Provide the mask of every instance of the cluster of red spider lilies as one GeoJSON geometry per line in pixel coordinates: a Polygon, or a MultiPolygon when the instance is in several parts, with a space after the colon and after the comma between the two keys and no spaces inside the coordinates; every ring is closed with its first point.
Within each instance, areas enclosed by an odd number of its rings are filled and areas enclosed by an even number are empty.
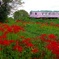
{"type": "MultiPolygon", "coordinates": [[[[13,43],[15,43],[15,47],[14,45],[13,50],[18,50],[16,51],[22,52],[23,51],[23,47],[21,46],[20,45],[20,41],[18,40],[13,40],[9,39],[11,40],[7,39],[7,37],[8,33],[12,33],[10,34],[15,33],[16,34],[21,31],[24,31],[24,28],[20,26],[16,25],[8,26],[10,25],[4,24],[0,24],[0,32],[4,32],[2,33],[4,34],[0,35],[0,45],[4,46],[8,46],[12,44],[13,43]]],[[[38,48],[34,48],[34,44],[31,43],[29,38],[25,38],[25,39],[21,41],[21,43],[26,45],[26,47],[31,48],[29,47],[33,47],[32,52],[35,53],[39,51],[38,48]]],[[[3,48],[0,48],[0,50],[3,50],[3,48]]],[[[22,36],[21,37],[22,39],[22,36]]]]}
{"type": "Polygon", "coordinates": [[[56,35],[52,34],[46,35],[48,34],[42,34],[40,37],[40,38],[43,42],[47,42],[48,43],[46,47],[47,48],[53,52],[51,53],[57,54],[55,55],[59,55],[59,46],[58,37],[56,35]]]}
{"type": "MultiPolygon", "coordinates": [[[[22,27],[17,25],[12,25],[10,26],[6,24],[1,24],[0,22],[0,32],[2,32],[2,34],[0,36],[0,45],[3,46],[9,46],[13,44],[14,42],[15,44],[12,48],[12,50],[16,51],[21,52],[25,49],[27,48],[31,48],[31,53],[37,54],[36,53],[40,52],[40,49],[34,44],[33,44],[31,40],[33,39],[30,38],[26,38],[23,36],[19,36],[21,37],[17,39],[21,39],[20,38],[23,40],[19,41],[21,40],[17,40],[7,39],[7,35],[10,33],[13,34],[11,33],[17,34],[19,32],[24,31],[26,30],[22,27]]],[[[57,36],[53,34],[41,34],[41,35],[36,37],[37,40],[37,38],[43,42],[47,43],[48,44],[44,47],[46,48],[51,51],[51,52],[57,56],[58,59],[59,57],[59,45],[58,36],[57,36]]],[[[2,52],[4,48],[0,47],[0,49],[2,52]]]]}

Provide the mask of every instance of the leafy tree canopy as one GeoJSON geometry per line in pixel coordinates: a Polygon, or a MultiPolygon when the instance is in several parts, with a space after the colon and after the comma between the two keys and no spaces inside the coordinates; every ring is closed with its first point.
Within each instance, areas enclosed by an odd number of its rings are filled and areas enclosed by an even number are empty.
{"type": "Polygon", "coordinates": [[[5,22],[6,18],[7,20],[7,16],[11,11],[11,9],[15,9],[14,8],[18,6],[16,5],[22,5],[22,4],[21,0],[0,0],[0,22],[5,22]]]}
{"type": "Polygon", "coordinates": [[[29,15],[27,11],[23,10],[19,10],[15,12],[14,15],[14,19],[17,20],[25,20],[28,16],[29,18],[29,15]]]}

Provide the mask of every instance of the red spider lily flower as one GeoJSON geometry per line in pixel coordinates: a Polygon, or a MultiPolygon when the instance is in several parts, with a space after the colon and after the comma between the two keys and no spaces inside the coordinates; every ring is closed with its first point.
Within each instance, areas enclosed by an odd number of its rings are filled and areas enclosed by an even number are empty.
{"type": "Polygon", "coordinates": [[[6,39],[7,37],[7,36],[3,34],[4,35],[0,36],[1,41],[2,39],[6,39]]]}
{"type": "Polygon", "coordinates": [[[25,45],[30,48],[35,46],[30,42],[25,45]]]}
{"type": "Polygon", "coordinates": [[[15,43],[17,44],[15,45],[19,45],[19,41],[17,39],[15,43]]]}
{"type": "Polygon", "coordinates": [[[45,42],[49,43],[53,41],[51,40],[47,40],[49,39],[45,40],[45,42]]]}
{"type": "Polygon", "coordinates": [[[6,31],[5,30],[4,35],[6,35],[10,32],[6,31]]]}
{"type": "Polygon", "coordinates": [[[8,32],[6,30],[1,37],[0,35],[0,39],[3,40],[1,39],[6,39],[7,37],[8,32]]]}
{"type": "Polygon", "coordinates": [[[45,34],[41,34],[40,37],[41,40],[44,41],[46,40],[47,35],[45,34]]]}
{"type": "Polygon", "coordinates": [[[21,20],[16,20],[16,22],[21,22],[21,20]]]}
{"type": "Polygon", "coordinates": [[[9,46],[9,45],[15,41],[12,40],[3,40],[3,45],[9,46]]]}
{"type": "Polygon", "coordinates": [[[59,59],[59,55],[56,55],[56,59],[59,59]]]}
{"type": "Polygon", "coordinates": [[[14,43],[16,41],[14,40],[9,40],[10,43],[14,43]]]}
{"type": "Polygon", "coordinates": [[[14,42],[14,40],[0,40],[0,44],[5,46],[9,46],[10,44],[14,42]]]}
{"type": "Polygon", "coordinates": [[[16,33],[18,33],[21,29],[23,32],[24,29],[20,26],[14,25],[10,26],[13,28],[13,32],[16,33]]]}
{"type": "Polygon", "coordinates": [[[36,24],[40,24],[40,22],[36,22],[36,24]]]}
{"type": "Polygon", "coordinates": [[[3,39],[1,35],[0,38],[1,41],[3,39]]]}
{"type": "Polygon", "coordinates": [[[42,23],[41,25],[42,27],[45,26],[45,23],[42,23]]]}
{"type": "Polygon", "coordinates": [[[48,37],[50,39],[56,39],[58,37],[53,34],[49,34],[48,37]]]}
{"type": "Polygon", "coordinates": [[[58,27],[59,27],[59,24],[54,25],[58,27]]]}
{"type": "Polygon", "coordinates": [[[52,21],[50,24],[51,26],[55,26],[55,25],[52,21]]]}
{"type": "Polygon", "coordinates": [[[10,26],[8,24],[4,24],[1,26],[5,29],[6,29],[10,26]]]}
{"type": "Polygon", "coordinates": [[[4,30],[1,26],[0,29],[0,31],[4,32],[4,30]]]}
{"type": "Polygon", "coordinates": [[[46,21],[45,25],[48,26],[48,23],[46,21]]]}
{"type": "Polygon", "coordinates": [[[33,49],[32,50],[33,53],[38,53],[39,51],[39,49],[37,48],[35,48],[33,49]]]}
{"type": "Polygon", "coordinates": [[[28,47],[33,47],[34,45],[29,41],[32,39],[29,38],[25,38],[27,39],[22,40],[22,44],[23,43],[28,47]]]}
{"type": "Polygon", "coordinates": [[[44,37],[48,35],[46,34],[41,34],[40,36],[44,37]]]}
{"type": "Polygon", "coordinates": [[[16,51],[22,52],[23,50],[22,46],[16,45],[13,47],[13,50],[18,50],[16,51]]]}
{"type": "Polygon", "coordinates": [[[7,37],[4,33],[2,36],[3,39],[6,39],[7,37]]]}
{"type": "Polygon", "coordinates": [[[24,36],[20,36],[21,39],[25,39],[25,37],[24,36]]]}
{"type": "Polygon", "coordinates": [[[52,51],[52,53],[56,54],[57,56],[59,53],[59,43],[55,42],[57,41],[51,41],[53,42],[49,42],[51,43],[49,44],[45,47],[52,51]]]}
{"type": "Polygon", "coordinates": [[[27,44],[30,42],[26,40],[22,40],[22,43],[27,44]]]}
{"type": "Polygon", "coordinates": [[[28,44],[29,43],[31,39],[29,38],[27,38],[21,41],[25,44],[28,44]]]}
{"type": "Polygon", "coordinates": [[[12,33],[13,31],[12,27],[9,26],[7,29],[7,31],[12,33]]]}
{"type": "Polygon", "coordinates": [[[32,38],[27,38],[24,40],[30,41],[31,39],[32,38]]]}
{"type": "Polygon", "coordinates": [[[2,44],[3,40],[0,40],[0,44],[2,44]]]}

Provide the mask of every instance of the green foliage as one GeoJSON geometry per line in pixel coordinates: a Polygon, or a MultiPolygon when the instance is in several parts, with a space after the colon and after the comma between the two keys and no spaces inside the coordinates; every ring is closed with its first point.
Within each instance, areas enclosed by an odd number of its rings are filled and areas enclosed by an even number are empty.
{"type": "Polygon", "coordinates": [[[14,0],[3,0],[1,1],[0,2],[1,2],[0,9],[0,22],[6,22],[4,21],[8,19],[7,18],[10,13],[11,7],[12,9],[14,6],[13,5],[9,5],[9,3],[10,3],[15,4],[15,2],[19,2],[21,6],[21,0],[16,0],[18,1],[14,0]],[[3,4],[2,5],[2,3],[3,3],[3,4]],[[13,3],[13,2],[14,2],[14,3],[13,3]],[[12,6],[13,6],[13,7],[12,7],[12,6]]]}
{"type": "Polygon", "coordinates": [[[50,23],[48,24],[52,23],[59,24],[59,18],[55,19],[49,19],[37,18],[39,19],[34,18],[30,18],[30,21],[38,22],[45,23],[50,23]]]}
{"type": "Polygon", "coordinates": [[[6,8],[6,6],[2,5],[0,8],[0,22],[5,22],[5,21],[7,18],[7,12],[8,12],[6,8]]]}
{"type": "Polygon", "coordinates": [[[15,20],[11,17],[8,17],[6,21],[6,22],[8,25],[12,25],[15,24],[15,20]]]}
{"type": "Polygon", "coordinates": [[[17,20],[24,20],[28,19],[29,15],[28,14],[25,10],[19,10],[15,12],[14,15],[14,19],[17,20]]]}
{"type": "MultiPolygon", "coordinates": [[[[10,10],[10,6],[8,4],[10,0],[6,1],[8,0],[2,0],[3,2],[3,3],[0,7],[0,22],[5,22],[6,19],[7,21],[7,15],[9,14],[10,10]]],[[[2,3],[2,2],[1,1],[1,3],[2,3]]]]}

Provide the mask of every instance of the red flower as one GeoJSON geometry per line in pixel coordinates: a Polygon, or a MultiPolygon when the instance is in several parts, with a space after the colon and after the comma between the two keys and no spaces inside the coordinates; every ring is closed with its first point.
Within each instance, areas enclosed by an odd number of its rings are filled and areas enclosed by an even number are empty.
{"type": "Polygon", "coordinates": [[[16,42],[13,40],[9,40],[10,43],[16,42]]]}
{"type": "Polygon", "coordinates": [[[30,42],[25,45],[28,47],[34,47],[34,45],[30,42]]]}
{"type": "Polygon", "coordinates": [[[0,40],[0,44],[5,46],[9,46],[10,44],[14,42],[14,40],[0,40]]]}
{"type": "Polygon", "coordinates": [[[0,40],[5,39],[6,39],[7,36],[6,35],[2,35],[1,37],[0,35],[0,40]]]}
{"type": "Polygon", "coordinates": [[[36,22],[36,24],[40,24],[40,22],[36,22]]]}
{"type": "Polygon", "coordinates": [[[55,24],[52,22],[50,22],[50,25],[54,26],[55,24]]]}
{"type": "Polygon", "coordinates": [[[5,29],[6,29],[10,26],[8,24],[4,24],[1,26],[5,29]]]}
{"type": "Polygon", "coordinates": [[[45,40],[45,42],[49,43],[53,41],[51,40],[47,40],[49,39],[45,40]]]}
{"type": "Polygon", "coordinates": [[[15,41],[9,40],[3,40],[3,45],[6,45],[7,46],[14,42],[15,41]]]}
{"type": "Polygon", "coordinates": [[[4,40],[0,40],[0,44],[2,44],[2,41],[4,40]]]}
{"type": "Polygon", "coordinates": [[[21,22],[21,20],[16,20],[16,22],[21,22]]]}
{"type": "Polygon", "coordinates": [[[38,53],[39,51],[39,49],[37,48],[35,48],[33,49],[32,50],[33,53],[38,53]]]}
{"type": "Polygon", "coordinates": [[[31,39],[29,38],[27,38],[21,41],[25,44],[28,44],[29,43],[31,39]]]}
{"type": "Polygon", "coordinates": [[[29,41],[32,39],[29,38],[27,38],[21,41],[28,47],[33,47],[34,45],[29,41]]]}
{"type": "Polygon", "coordinates": [[[16,41],[16,45],[19,45],[19,41],[17,39],[16,41]]]}
{"type": "Polygon", "coordinates": [[[41,40],[44,41],[46,40],[47,35],[45,34],[41,34],[40,37],[41,40]]]}
{"type": "Polygon", "coordinates": [[[16,33],[18,33],[21,29],[23,32],[24,29],[20,26],[14,25],[10,26],[13,28],[13,32],[16,33]]]}
{"type": "Polygon", "coordinates": [[[53,34],[49,34],[48,37],[50,39],[56,39],[57,37],[53,34]]]}
{"type": "Polygon", "coordinates": [[[58,27],[59,27],[59,24],[54,25],[58,27]]]}
{"type": "Polygon", "coordinates": [[[7,30],[7,31],[12,33],[13,31],[12,27],[8,27],[7,30]]]}
{"type": "Polygon", "coordinates": [[[16,51],[22,52],[23,50],[23,48],[21,46],[17,45],[16,44],[13,48],[13,50],[18,50],[16,51]]]}
{"type": "Polygon", "coordinates": [[[10,32],[6,31],[5,30],[4,35],[6,35],[10,32]]]}
{"type": "Polygon", "coordinates": [[[55,41],[51,41],[50,44],[49,44],[45,47],[52,51],[52,53],[56,54],[57,56],[59,53],[59,43],[58,43],[55,41]]]}
{"type": "Polygon", "coordinates": [[[59,55],[56,55],[56,59],[59,59],[59,55]]]}
{"type": "Polygon", "coordinates": [[[25,37],[24,36],[20,36],[21,39],[25,39],[25,37]]]}
{"type": "Polygon", "coordinates": [[[3,31],[5,30],[1,27],[0,26],[0,31],[4,32],[3,31]]]}
{"type": "Polygon", "coordinates": [[[3,39],[6,39],[7,37],[4,33],[2,36],[3,39]]]}

